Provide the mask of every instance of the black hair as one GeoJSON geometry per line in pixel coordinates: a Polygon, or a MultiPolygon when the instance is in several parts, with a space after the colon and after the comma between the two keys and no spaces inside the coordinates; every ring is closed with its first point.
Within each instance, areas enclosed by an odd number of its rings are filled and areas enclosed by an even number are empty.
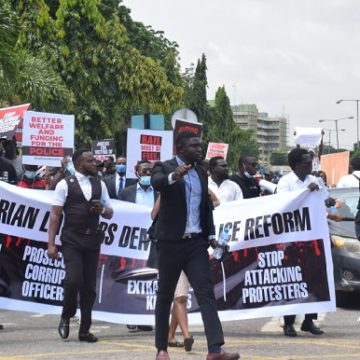
{"type": "Polygon", "coordinates": [[[360,156],[355,156],[357,157],[353,157],[350,162],[351,166],[352,166],[353,170],[360,170],[360,156]]]}
{"type": "Polygon", "coordinates": [[[136,163],[135,168],[136,172],[138,170],[140,165],[145,164],[152,164],[151,161],[144,159],[145,160],[141,160],[137,161],[137,165],[136,163]]]}
{"type": "Polygon", "coordinates": [[[305,155],[309,154],[309,151],[306,149],[298,147],[297,147],[293,149],[288,153],[288,164],[292,170],[294,170],[296,166],[296,164],[301,163],[303,159],[303,155],[305,155]]]}
{"type": "Polygon", "coordinates": [[[83,153],[88,152],[90,152],[90,150],[86,148],[82,148],[82,149],[77,150],[73,153],[72,158],[73,163],[76,164],[79,159],[83,154],[83,153]]]}
{"type": "Polygon", "coordinates": [[[177,148],[182,148],[186,143],[189,139],[198,137],[199,136],[194,133],[189,131],[185,131],[178,134],[175,140],[175,144],[177,148]]]}
{"type": "Polygon", "coordinates": [[[239,161],[239,168],[242,168],[242,164],[244,164],[247,160],[247,158],[252,157],[256,158],[255,156],[248,154],[244,154],[240,156],[239,161]]]}
{"type": "Polygon", "coordinates": [[[208,166],[210,172],[211,174],[213,170],[217,165],[218,160],[222,160],[225,159],[221,156],[216,156],[211,158],[210,158],[208,166]]]}

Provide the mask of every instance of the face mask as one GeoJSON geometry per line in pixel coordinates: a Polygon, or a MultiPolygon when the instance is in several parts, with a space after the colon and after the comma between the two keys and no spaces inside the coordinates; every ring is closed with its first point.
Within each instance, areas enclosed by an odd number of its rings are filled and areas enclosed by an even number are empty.
{"type": "Polygon", "coordinates": [[[75,173],[75,168],[72,162],[68,162],[66,166],[66,170],[71,174],[69,175],[74,175],[75,173]]]}
{"type": "Polygon", "coordinates": [[[31,171],[27,170],[24,172],[24,176],[29,179],[32,180],[36,177],[36,171],[31,171]]]}
{"type": "Polygon", "coordinates": [[[124,164],[116,164],[116,169],[117,173],[122,174],[124,174],[126,171],[126,165],[124,164]]]}
{"type": "Polygon", "coordinates": [[[246,169],[245,165],[243,165],[244,171],[244,176],[247,178],[253,178],[253,177],[246,169]]]}
{"type": "Polygon", "coordinates": [[[139,183],[142,185],[146,186],[150,186],[151,182],[151,177],[149,176],[143,176],[141,177],[140,178],[139,183]]]}

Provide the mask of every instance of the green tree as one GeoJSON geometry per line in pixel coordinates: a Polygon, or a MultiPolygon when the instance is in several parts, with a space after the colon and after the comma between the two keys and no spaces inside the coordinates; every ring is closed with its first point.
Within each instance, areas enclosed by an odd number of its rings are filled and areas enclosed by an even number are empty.
{"type": "Polygon", "coordinates": [[[33,109],[41,111],[55,111],[75,114],[77,139],[80,143],[88,143],[91,138],[114,136],[122,139],[122,147],[124,147],[126,129],[131,113],[146,112],[156,112],[169,113],[182,103],[182,91],[178,59],[177,45],[167,40],[163,35],[137,22],[134,30],[130,30],[131,19],[128,15],[128,23],[122,23],[121,9],[126,9],[118,1],[110,0],[103,2],[95,0],[0,0],[2,5],[0,9],[0,102],[6,105],[22,101],[31,102],[33,109]],[[146,38],[141,49],[137,49],[141,36],[146,38]],[[14,35],[10,37],[7,27],[8,22],[12,25],[10,29],[14,35]],[[13,74],[12,81],[5,81],[5,75],[9,78],[13,74]],[[10,57],[4,49],[12,52],[10,57]],[[4,72],[12,66],[13,70],[4,72]],[[18,30],[14,27],[19,22],[18,30]],[[125,25],[130,25],[128,31],[125,25]]]}
{"type": "Polygon", "coordinates": [[[215,95],[215,106],[212,117],[213,120],[212,125],[208,132],[209,140],[227,143],[229,144],[229,149],[227,159],[230,169],[235,170],[238,166],[238,160],[241,154],[246,153],[257,157],[259,153],[259,148],[256,142],[252,138],[253,132],[242,129],[234,122],[229,98],[226,93],[225,87],[219,87],[215,95]]]}
{"type": "Polygon", "coordinates": [[[207,102],[207,96],[206,91],[207,85],[207,77],[206,73],[207,69],[205,53],[204,55],[203,53],[201,59],[198,60],[194,76],[190,85],[188,95],[185,99],[189,102],[186,105],[197,114],[200,122],[206,123],[209,119],[209,106],[207,102]]]}
{"type": "MultiPolygon", "coordinates": [[[[0,50],[0,78],[2,79],[0,87],[0,102],[2,107],[23,102],[31,102],[33,109],[47,111],[61,111],[71,103],[71,95],[60,77],[52,67],[48,59],[49,48],[41,43],[37,24],[47,24],[45,33],[50,40],[51,34],[51,23],[47,15],[47,7],[43,1],[39,1],[13,2],[13,9],[11,1],[2,1],[0,9],[0,50]],[[34,41],[36,51],[32,51],[27,47],[29,38],[34,41]]],[[[52,42],[47,40],[46,45],[52,42]]]]}
{"type": "Polygon", "coordinates": [[[273,165],[279,165],[277,166],[284,165],[288,165],[288,155],[286,151],[282,151],[278,150],[280,151],[274,151],[271,153],[270,160],[270,164],[273,165]]]}
{"type": "Polygon", "coordinates": [[[15,79],[16,73],[15,48],[18,36],[19,30],[18,18],[16,13],[11,9],[11,5],[9,1],[1,0],[0,3],[0,81],[0,95],[4,94],[6,87],[15,79]]]}
{"type": "Polygon", "coordinates": [[[77,133],[80,141],[87,142],[92,138],[108,137],[117,132],[123,133],[129,124],[129,116],[135,111],[148,112],[167,112],[181,101],[182,91],[181,87],[175,86],[168,81],[165,71],[158,63],[149,57],[145,57],[136,49],[129,44],[127,31],[114,11],[109,19],[104,18],[100,11],[95,0],[63,0],[57,12],[56,26],[61,43],[58,65],[60,73],[68,85],[72,89],[76,97],[77,133]]]}

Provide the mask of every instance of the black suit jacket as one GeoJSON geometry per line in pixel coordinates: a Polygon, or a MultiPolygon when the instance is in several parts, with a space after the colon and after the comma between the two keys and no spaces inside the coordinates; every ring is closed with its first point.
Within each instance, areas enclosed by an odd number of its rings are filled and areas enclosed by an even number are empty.
{"type": "MultiPolygon", "coordinates": [[[[131,185],[122,189],[119,194],[119,200],[135,203],[136,199],[137,188],[137,184],[132,184],[134,185],[131,185]]],[[[157,197],[157,193],[154,189],[154,205],[157,197]]]]}
{"type": "MultiPolygon", "coordinates": [[[[161,203],[155,230],[155,237],[160,240],[175,241],[181,239],[185,233],[187,216],[187,210],[185,190],[185,181],[182,179],[170,185],[168,179],[169,174],[173,172],[179,165],[174,157],[173,159],[163,162],[157,162],[154,166],[151,179],[151,183],[155,190],[159,191],[161,195],[161,203]]],[[[200,221],[203,234],[206,238],[210,235],[214,235],[215,231],[214,227],[211,201],[208,194],[208,177],[204,169],[200,166],[196,164],[195,169],[199,176],[202,189],[200,216],[200,221]]]]}
{"type": "MultiPolygon", "coordinates": [[[[116,188],[116,173],[112,173],[114,174],[108,174],[103,177],[103,180],[107,188],[109,195],[110,198],[113,199],[119,199],[118,194],[118,192],[116,188]]],[[[136,179],[130,179],[126,178],[125,181],[125,187],[138,183],[136,179]]]]}

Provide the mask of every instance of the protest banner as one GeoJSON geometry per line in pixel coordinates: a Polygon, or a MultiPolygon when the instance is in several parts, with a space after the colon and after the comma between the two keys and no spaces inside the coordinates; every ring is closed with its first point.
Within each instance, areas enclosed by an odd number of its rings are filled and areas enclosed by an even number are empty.
{"type": "Polygon", "coordinates": [[[103,161],[108,157],[112,157],[115,161],[116,159],[114,141],[114,139],[105,139],[101,140],[92,140],[91,145],[91,150],[97,160],[103,161]]]}
{"type": "Polygon", "coordinates": [[[209,142],[208,144],[206,156],[205,158],[208,160],[212,158],[212,157],[216,157],[219,156],[224,158],[225,159],[226,159],[228,151],[229,144],[223,143],[209,142]]]}
{"type": "Polygon", "coordinates": [[[59,166],[63,157],[67,155],[71,156],[74,148],[74,115],[57,114],[27,111],[24,116],[23,129],[22,156],[22,160],[23,164],[45,165],[52,166],[59,166]]]}
{"type": "MultiPolygon", "coordinates": [[[[19,125],[20,121],[22,121],[24,113],[30,105],[30,103],[0,109],[0,138],[4,138],[11,139],[16,133],[17,126],[19,125]]],[[[21,133],[20,131],[17,137],[17,141],[21,141],[21,133]]]]}
{"type": "MultiPolygon", "coordinates": [[[[221,264],[210,255],[216,301],[221,320],[229,320],[320,312],[335,311],[335,298],[332,261],[325,206],[320,194],[306,189],[289,193],[225,203],[216,208],[214,215],[217,234],[226,226],[230,228],[231,239],[229,244],[231,252],[221,264]]],[[[39,231],[39,223],[45,230],[49,226],[43,215],[50,209],[52,192],[17,188],[11,185],[0,182],[0,227],[7,235],[0,240],[0,308],[47,313],[59,313],[63,294],[61,285],[64,274],[63,262],[50,260],[46,254],[46,232],[39,231]]],[[[100,221],[107,235],[102,245],[98,269],[97,296],[94,315],[95,319],[119,323],[153,324],[157,285],[157,270],[145,266],[149,249],[145,234],[150,222],[150,208],[113,199],[114,219],[100,221]]],[[[192,290],[188,300],[189,324],[201,323],[198,304],[192,290]]]]}
{"type": "Polygon", "coordinates": [[[139,160],[148,160],[152,162],[159,161],[163,161],[172,158],[172,146],[173,144],[172,131],[159,131],[143,129],[135,129],[129,128],[127,136],[127,161],[126,178],[136,178],[134,167],[139,160]]]}

